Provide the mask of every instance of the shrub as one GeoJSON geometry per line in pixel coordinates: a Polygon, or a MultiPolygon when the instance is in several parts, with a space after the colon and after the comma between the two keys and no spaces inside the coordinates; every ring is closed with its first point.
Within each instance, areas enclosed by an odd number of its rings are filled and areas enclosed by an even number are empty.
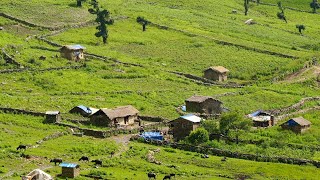
{"type": "Polygon", "coordinates": [[[203,128],[199,128],[191,132],[187,139],[188,139],[188,142],[194,144],[199,144],[207,142],[209,140],[209,136],[208,131],[203,128]]]}

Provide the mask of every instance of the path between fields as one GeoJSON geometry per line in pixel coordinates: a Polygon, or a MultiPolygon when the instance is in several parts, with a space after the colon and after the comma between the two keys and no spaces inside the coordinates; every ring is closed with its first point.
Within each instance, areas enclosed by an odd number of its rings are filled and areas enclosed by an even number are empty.
{"type": "Polygon", "coordinates": [[[301,70],[286,77],[284,81],[293,82],[300,82],[306,80],[310,78],[315,77],[320,73],[320,67],[318,66],[313,66],[309,68],[307,68],[301,69],[301,70]],[[311,71],[313,72],[309,75],[307,76],[303,76],[306,74],[310,72],[311,71]]]}
{"type": "Polygon", "coordinates": [[[130,133],[129,135],[125,134],[127,135],[122,135],[114,136],[110,137],[110,139],[115,141],[118,144],[122,146],[117,153],[114,154],[114,156],[120,156],[120,155],[128,150],[128,146],[130,139],[132,135],[130,133]]]}

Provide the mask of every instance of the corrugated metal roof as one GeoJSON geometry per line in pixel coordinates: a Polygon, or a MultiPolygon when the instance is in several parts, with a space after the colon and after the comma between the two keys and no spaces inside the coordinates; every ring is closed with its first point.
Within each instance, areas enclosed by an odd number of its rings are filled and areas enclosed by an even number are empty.
{"type": "Polygon", "coordinates": [[[78,105],[80,106],[76,106],[88,114],[91,114],[92,112],[90,108],[82,105],[78,105]]]}
{"type": "Polygon", "coordinates": [[[85,49],[86,48],[78,44],[76,45],[67,45],[63,46],[66,47],[68,49],[77,50],[81,49],[85,49]]]}
{"type": "Polygon", "coordinates": [[[311,122],[307,120],[302,117],[296,117],[298,118],[293,118],[288,121],[286,121],[290,124],[288,125],[293,125],[289,122],[292,121],[293,121],[302,126],[310,125],[311,123],[311,122]]]}
{"type": "Polygon", "coordinates": [[[265,111],[261,110],[258,110],[248,115],[249,117],[264,116],[271,116],[271,114],[265,111]]]}
{"type": "Polygon", "coordinates": [[[180,118],[182,118],[192,122],[197,123],[201,121],[201,118],[192,114],[188,114],[188,115],[181,116],[180,118]]]}
{"type": "Polygon", "coordinates": [[[62,167],[75,168],[79,167],[79,165],[78,164],[68,163],[62,162],[64,163],[62,163],[58,166],[62,167]]]}
{"type": "Polygon", "coordinates": [[[56,115],[61,113],[58,111],[46,111],[46,115],[56,115]]]}

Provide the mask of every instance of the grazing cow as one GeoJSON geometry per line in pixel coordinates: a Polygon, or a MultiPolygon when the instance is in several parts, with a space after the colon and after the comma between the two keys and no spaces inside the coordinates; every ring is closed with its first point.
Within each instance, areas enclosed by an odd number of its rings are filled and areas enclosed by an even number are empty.
{"type": "Polygon", "coordinates": [[[113,151],[110,153],[110,157],[113,157],[115,153],[115,151],[113,151]]]}
{"type": "Polygon", "coordinates": [[[221,160],[221,161],[225,162],[227,159],[225,155],[221,160]]]}
{"type": "Polygon", "coordinates": [[[53,162],[55,163],[55,167],[58,162],[58,164],[62,163],[62,159],[58,158],[53,158],[55,159],[51,159],[50,162],[50,163],[53,162]]]}
{"type": "Polygon", "coordinates": [[[95,163],[95,165],[99,165],[102,166],[102,161],[100,160],[94,160],[90,161],[95,163]]]}
{"type": "Polygon", "coordinates": [[[81,161],[89,161],[89,158],[87,156],[83,156],[79,159],[79,161],[83,160],[81,161]]]}
{"type": "Polygon", "coordinates": [[[150,172],[147,174],[149,179],[152,179],[150,178],[156,179],[156,174],[152,172],[150,172]]]}
{"type": "Polygon", "coordinates": [[[171,179],[171,176],[169,175],[165,175],[167,176],[164,176],[163,180],[171,179]]]}
{"type": "Polygon", "coordinates": [[[17,150],[21,150],[22,149],[26,150],[27,146],[25,145],[20,145],[15,149],[17,150]]]}
{"type": "Polygon", "coordinates": [[[175,173],[171,173],[170,176],[175,178],[176,174],[175,173]]]}

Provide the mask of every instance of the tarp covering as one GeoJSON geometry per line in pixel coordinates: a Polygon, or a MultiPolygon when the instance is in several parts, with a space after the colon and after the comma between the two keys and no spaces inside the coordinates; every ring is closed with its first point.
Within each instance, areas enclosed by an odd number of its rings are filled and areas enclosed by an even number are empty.
{"type": "Polygon", "coordinates": [[[144,139],[153,140],[163,140],[163,135],[160,134],[160,132],[143,132],[140,136],[144,138],[144,139]]]}
{"type": "Polygon", "coordinates": [[[36,169],[32,171],[27,175],[26,176],[22,176],[22,180],[29,180],[33,179],[38,180],[53,180],[53,179],[50,175],[39,169],[36,169]]]}

